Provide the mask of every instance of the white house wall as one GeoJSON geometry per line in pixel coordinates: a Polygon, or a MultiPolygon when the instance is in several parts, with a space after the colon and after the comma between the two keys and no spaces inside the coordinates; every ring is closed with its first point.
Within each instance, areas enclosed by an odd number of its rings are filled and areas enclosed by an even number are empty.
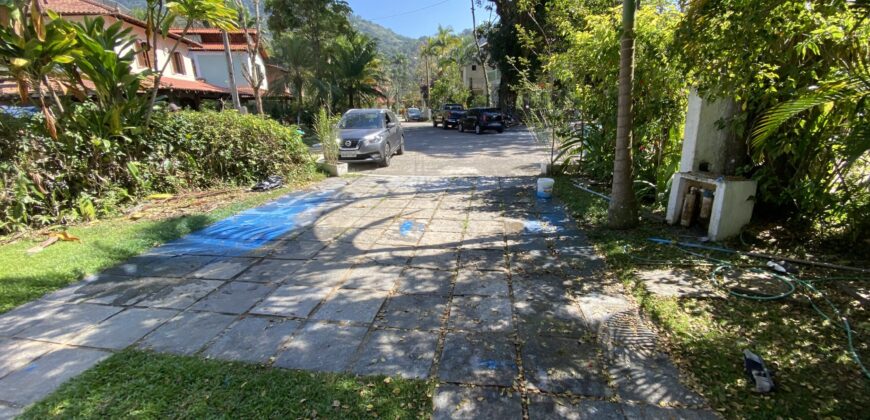
{"type": "MultiPolygon", "coordinates": [[[[229,77],[225,57],[225,53],[221,51],[193,51],[192,53],[200,73],[200,77],[211,84],[226,88],[229,88],[229,77]]],[[[243,69],[249,66],[248,54],[245,52],[233,52],[232,54],[236,85],[239,87],[252,87],[244,76],[243,69]]],[[[268,83],[265,77],[265,64],[261,57],[257,55],[256,62],[264,76],[264,80],[262,82],[261,89],[268,89],[268,83]]]]}

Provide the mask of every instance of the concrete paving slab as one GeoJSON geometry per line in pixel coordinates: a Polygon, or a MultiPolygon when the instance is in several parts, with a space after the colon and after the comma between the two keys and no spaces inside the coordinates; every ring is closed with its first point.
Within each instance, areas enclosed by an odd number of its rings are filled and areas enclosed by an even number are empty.
{"type": "Polygon", "coordinates": [[[304,265],[305,261],[301,260],[262,259],[262,261],[250,267],[235,280],[240,281],[266,283],[273,283],[278,284],[286,281],[292,277],[294,273],[304,265]]]}
{"type": "Polygon", "coordinates": [[[64,305],[59,304],[61,303],[38,300],[18,307],[4,314],[0,315],[0,336],[12,336],[21,331],[34,326],[51,317],[64,305]]]}
{"type": "Polygon", "coordinates": [[[531,299],[527,300],[515,300],[514,307],[518,321],[518,329],[522,337],[543,336],[557,336],[578,338],[588,335],[590,331],[582,312],[577,304],[565,299],[544,301],[531,299]]]}
{"type": "Polygon", "coordinates": [[[221,258],[211,262],[203,267],[193,272],[189,277],[208,279],[228,280],[234,277],[256,262],[256,259],[250,258],[231,257],[229,258],[221,258]]]}
{"type": "Polygon", "coordinates": [[[131,272],[126,269],[131,263],[127,263],[122,264],[124,272],[119,274],[133,275],[143,277],[183,277],[208,264],[217,258],[213,256],[191,255],[181,255],[183,256],[165,257],[134,257],[134,259],[143,258],[145,261],[132,263],[135,268],[131,272]]]}
{"type": "Polygon", "coordinates": [[[551,337],[532,337],[525,341],[522,348],[523,362],[527,383],[530,388],[546,392],[557,393],[569,392],[575,395],[604,398],[611,394],[603,368],[599,362],[599,353],[603,350],[596,344],[582,343],[575,339],[551,337]]]}
{"type": "Polygon", "coordinates": [[[372,322],[389,294],[381,291],[365,290],[340,289],[326,299],[322,306],[313,314],[312,319],[325,320],[354,322],[367,324],[372,322]]]}
{"type": "Polygon", "coordinates": [[[133,305],[168,286],[186,282],[186,280],[177,278],[159,277],[127,277],[113,276],[109,278],[104,278],[81,287],[76,293],[88,303],[93,303],[118,306],[126,306],[133,305]]]}
{"type": "Polygon", "coordinates": [[[577,301],[590,329],[596,330],[606,323],[609,319],[615,315],[628,312],[633,313],[636,311],[635,306],[622,296],[592,293],[580,296],[577,301]]]}
{"type": "Polygon", "coordinates": [[[381,326],[406,329],[417,329],[435,331],[440,328],[447,308],[447,297],[435,295],[403,295],[399,294],[389,298],[376,320],[376,324],[381,326]]]}
{"type": "Polygon", "coordinates": [[[268,257],[276,259],[286,259],[307,260],[311,258],[327,245],[327,242],[315,241],[308,241],[297,239],[292,239],[275,246],[275,248],[268,257]]]}
{"type": "Polygon", "coordinates": [[[348,230],[338,239],[340,242],[351,243],[358,246],[367,245],[366,249],[370,248],[370,245],[375,243],[383,234],[386,230],[386,228],[352,228],[348,230]]]}
{"type": "Polygon", "coordinates": [[[232,281],[215,290],[192,306],[191,310],[238,314],[244,313],[270,293],[276,289],[276,285],[236,281],[232,281]]]}
{"type": "Polygon", "coordinates": [[[347,370],[357,349],[362,341],[367,331],[365,327],[346,326],[322,322],[311,322],[304,326],[302,330],[291,340],[284,351],[278,355],[274,363],[275,366],[287,368],[337,372],[347,370]]]}
{"type": "Polygon", "coordinates": [[[428,377],[434,358],[438,339],[438,335],[430,332],[416,331],[376,330],[371,333],[359,352],[358,359],[353,369],[354,373],[362,375],[376,375],[399,376],[406,378],[413,378],[424,379],[428,377]]]}
{"type": "Polygon", "coordinates": [[[449,248],[459,248],[462,243],[462,234],[453,232],[444,232],[426,231],[423,235],[418,245],[422,248],[436,248],[440,249],[449,248]]]}
{"type": "Polygon", "coordinates": [[[71,340],[71,344],[100,348],[118,350],[128,347],[162,324],[178,314],[176,310],[130,308],[94,326],[83,331],[71,340]]]}
{"type": "Polygon", "coordinates": [[[428,226],[429,231],[439,232],[458,233],[462,233],[465,229],[467,222],[463,220],[444,219],[438,218],[436,215],[430,222],[428,226]]]}
{"type": "Polygon", "coordinates": [[[622,405],[623,411],[627,420],[656,420],[660,419],[679,420],[714,420],[720,418],[714,412],[707,410],[663,407],[644,404],[639,404],[628,402],[622,405]]]}
{"type": "Polygon", "coordinates": [[[354,264],[353,260],[311,260],[305,264],[291,277],[284,284],[305,285],[320,287],[333,287],[342,283],[350,273],[351,268],[354,264]]]}
{"type": "Polygon", "coordinates": [[[22,413],[25,409],[18,407],[14,407],[10,406],[0,403],[0,420],[11,420],[15,418],[22,413]]]}
{"type": "Polygon", "coordinates": [[[295,239],[299,241],[307,241],[328,242],[332,241],[344,233],[347,229],[347,227],[324,226],[315,226],[303,232],[303,233],[295,239]]]}
{"type": "Polygon", "coordinates": [[[384,265],[373,263],[365,263],[353,267],[342,285],[342,288],[349,289],[364,289],[371,290],[390,291],[394,289],[404,268],[400,266],[390,265],[384,265]]]}
{"type": "Polygon", "coordinates": [[[251,314],[270,315],[303,318],[307,317],[311,312],[330,292],[331,288],[316,287],[308,286],[284,285],[276,289],[272,294],[268,296],[260,303],[250,310],[251,314]]]}
{"type": "Polygon", "coordinates": [[[496,271],[481,271],[462,269],[458,273],[454,290],[455,295],[499,296],[506,297],[509,295],[509,290],[506,272],[496,271]]]}
{"type": "Polygon", "coordinates": [[[621,399],[625,401],[635,401],[655,405],[675,405],[690,406],[703,404],[703,399],[698,395],[682,385],[679,379],[679,372],[666,355],[659,353],[651,355],[640,354],[635,351],[624,348],[616,348],[611,353],[609,373],[621,399]]]}
{"type": "Polygon", "coordinates": [[[143,339],[139,344],[140,348],[162,352],[187,355],[194,354],[235,320],[236,316],[202,312],[184,312],[161,326],[143,339]]]}
{"type": "Polygon", "coordinates": [[[467,384],[511,386],[516,378],[518,371],[514,344],[507,335],[499,333],[447,333],[439,367],[439,377],[442,381],[467,384]]]}
{"type": "Polygon", "coordinates": [[[235,361],[242,361],[254,363],[267,363],[281,348],[300,327],[302,321],[284,319],[251,317],[247,317],[239,320],[228,329],[202,353],[207,357],[235,361]]]}
{"type": "Polygon", "coordinates": [[[405,294],[435,294],[445,296],[449,294],[452,287],[452,283],[454,276],[454,272],[417,268],[410,268],[403,271],[398,283],[398,292],[405,294]]]}
{"type": "Polygon", "coordinates": [[[84,330],[102,321],[124,309],[119,307],[85,304],[68,304],[60,307],[52,316],[33,326],[17,333],[15,337],[40,340],[58,343],[69,343],[84,330]]]}
{"type": "Polygon", "coordinates": [[[590,399],[581,399],[560,397],[538,394],[532,394],[529,398],[529,420],[579,420],[586,419],[619,420],[625,419],[621,405],[613,402],[590,399]]]}
{"type": "Polygon", "coordinates": [[[149,307],[184,310],[225,282],[217,280],[194,280],[192,279],[167,286],[139,301],[136,305],[142,307],[149,307]]]}
{"type": "Polygon", "coordinates": [[[110,355],[111,353],[98,350],[79,348],[63,348],[46,354],[18,370],[0,379],[0,400],[7,401],[22,406],[26,406],[43,398],[56,389],[67,380],[78,375],[96,364],[110,355]]]}
{"type": "Polygon", "coordinates": [[[486,419],[519,419],[523,417],[522,400],[519,393],[504,389],[476,387],[465,387],[452,384],[440,384],[436,390],[434,398],[434,412],[432,418],[436,420],[442,420],[463,419],[467,420],[486,419]]]}
{"type": "Polygon", "coordinates": [[[60,345],[21,339],[0,339],[0,372],[0,378],[28,364],[38,357],[46,353],[62,348],[60,345]]]}
{"type": "Polygon", "coordinates": [[[320,260],[332,260],[345,261],[357,258],[361,256],[371,248],[373,244],[368,244],[364,243],[358,244],[347,242],[336,241],[331,243],[317,254],[314,258],[320,260]]]}
{"type": "Polygon", "coordinates": [[[412,267],[419,268],[424,268],[436,270],[447,270],[451,271],[457,268],[458,254],[457,250],[451,248],[431,247],[419,247],[408,265],[412,267]]]}
{"type": "Polygon", "coordinates": [[[478,249],[462,249],[460,253],[460,266],[465,269],[484,271],[507,271],[507,264],[504,250],[478,249]]]}
{"type": "Polygon", "coordinates": [[[452,300],[448,329],[475,332],[513,332],[511,305],[510,300],[506,297],[457,296],[456,296],[452,300]]]}
{"type": "Polygon", "coordinates": [[[379,264],[405,266],[413,255],[415,251],[413,247],[409,246],[401,247],[389,245],[374,245],[367,253],[360,257],[357,261],[365,261],[377,263],[379,264]]]}
{"type": "Polygon", "coordinates": [[[537,273],[533,274],[517,273],[512,276],[512,284],[514,296],[517,301],[529,300],[546,301],[558,301],[570,298],[572,295],[571,291],[575,282],[566,279],[559,275],[551,273],[537,273]]]}

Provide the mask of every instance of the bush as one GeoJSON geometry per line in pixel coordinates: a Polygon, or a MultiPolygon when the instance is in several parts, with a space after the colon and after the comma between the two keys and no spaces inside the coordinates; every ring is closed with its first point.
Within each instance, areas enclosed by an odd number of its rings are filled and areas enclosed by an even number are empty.
{"type": "Polygon", "coordinates": [[[313,171],[313,165],[295,127],[286,127],[272,120],[233,112],[198,112],[188,111],[155,116],[150,130],[136,130],[127,135],[104,138],[83,128],[82,120],[92,113],[92,104],[82,104],[59,122],[60,134],[56,141],[47,134],[40,114],[31,118],[14,118],[0,114],[0,235],[31,226],[35,227],[84,219],[88,220],[116,212],[119,206],[135,197],[150,193],[209,188],[220,185],[248,185],[272,174],[292,176],[313,171]]]}

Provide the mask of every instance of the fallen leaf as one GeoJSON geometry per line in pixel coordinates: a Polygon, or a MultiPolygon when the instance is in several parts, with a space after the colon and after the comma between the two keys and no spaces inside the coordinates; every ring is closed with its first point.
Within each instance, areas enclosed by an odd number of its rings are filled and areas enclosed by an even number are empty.
{"type": "Polygon", "coordinates": [[[163,193],[158,193],[156,194],[152,194],[145,197],[146,199],[151,200],[167,200],[173,198],[173,194],[163,193]]]}
{"type": "Polygon", "coordinates": [[[71,235],[67,232],[65,231],[61,231],[63,232],[52,233],[48,236],[54,237],[60,240],[65,241],[74,241],[81,242],[81,239],[75,236],[71,235]]]}
{"type": "Polygon", "coordinates": [[[26,251],[29,254],[34,254],[40,252],[49,246],[50,246],[60,240],[56,237],[53,236],[38,245],[31,248],[26,251]]]}
{"type": "Polygon", "coordinates": [[[391,377],[387,377],[382,381],[387,384],[388,384],[392,382],[392,378],[391,377]]]}

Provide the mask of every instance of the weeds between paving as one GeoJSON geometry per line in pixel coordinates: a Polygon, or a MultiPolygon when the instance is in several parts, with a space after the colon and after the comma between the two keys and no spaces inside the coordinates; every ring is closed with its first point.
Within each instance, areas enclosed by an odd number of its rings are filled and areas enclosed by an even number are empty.
{"type": "MultiPolygon", "coordinates": [[[[626,288],[638,301],[643,311],[657,324],[674,361],[688,376],[693,387],[708,399],[712,407],[728,418],[776,418],[827,417],[860,418],[870,410],[870,382],[861,372],[848,352],[845,334],[837,325],[824,320],[801,296],[768,302],[752,301],[722,294],[722,298],[665,298],[650,294],[638,279],[637,271],[666,268],[660,261],[684,262],[688,256],[676,249],[650,244],[648,237],[674,238],[675,230],[661,223],[645,222],[636,230],[616,231],[605,228],[607,202],[572,186],[569,178],[559,178],[555,187],[556,195],[567,204],[580,225],[588,234],[590,240],[605,257],[610,270],[622,280],[626,288]],[[747,347],[763,357],[774,371],[778,390],[768,395],[755,394],[744,374],[741,353],[747,347]]],[[[870,361],[870,324],[866,308],[831,287],[820,287],[851,321],[856,350],[866,364],[870,361]]],[[[688,268],[700,278],[708,278],[710,268],[698,266],[688,268]]]]}
{"type": "MultiPolygon", "coordinates": [[[[289,181],[285,187],[265,193],[246,193],[239,189],[230,195],[231,202],[219,201],[211,203],[201,211],[193,211],[179,216],[179,212],[171,212],[171,217],[148,217],[133,221],[128,216],[69,227],[68,233],[80,238],[82,242],[59,242],[34,255],[28,255],[27,250],[43,241],[45,237],[33,237],[0,246],[0,314],[20,305],[79,280],[89,274],[95,273],[141,253],[154,246],[178,238],[245,209],[259,205],[321,179],[322,175],[308,175],[289,181]]],[[[223,195],[215,198],[225,201],[229,196],[223,195]]]]}
{"type": "Polygon", "coordinates": [[[276,369],[241,363],[206,360],[201,358],[157,354],[132,350],[126,350],[111,357],[63,386],[55,392],[23,413],[21,419],[37,419],[53,417],[74,418],[266,418],[427,418],[431,415],[432,382],[375,376],[370,377],[276,369]]]}

